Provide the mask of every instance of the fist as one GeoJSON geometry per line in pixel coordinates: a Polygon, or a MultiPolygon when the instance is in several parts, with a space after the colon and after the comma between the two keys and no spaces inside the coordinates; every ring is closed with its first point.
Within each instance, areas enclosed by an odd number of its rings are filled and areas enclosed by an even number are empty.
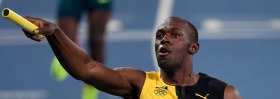
{"type": "Polygon", "coordinates": [[[39,28],[33,31],[33,33],[30,33],[24,30],[23,31],[26,36],[31,39],[35,41],[41,41],[45,39],[45,36],[51,36],[49,35],[53,35],[55,31],[59,29],[59,28],[56,24],[43,20],[43,19],[31,17],[27,16],[28,17],[23,17],[32,23],[39,27],[39,28]],[[37,34],[41,34],[44,35],[44,36],[40,36],[37,34]]]}

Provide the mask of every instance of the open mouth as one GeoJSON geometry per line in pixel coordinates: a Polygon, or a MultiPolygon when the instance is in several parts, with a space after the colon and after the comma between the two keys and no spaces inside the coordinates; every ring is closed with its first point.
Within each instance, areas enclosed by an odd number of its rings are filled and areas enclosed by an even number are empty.
{"type": "Polygon", "coordinates": [[[165,56],[169,54],[171,52],[166,48],[162,47],[159,49],[159,53],[157,53],[161,56],[165,56]]]}

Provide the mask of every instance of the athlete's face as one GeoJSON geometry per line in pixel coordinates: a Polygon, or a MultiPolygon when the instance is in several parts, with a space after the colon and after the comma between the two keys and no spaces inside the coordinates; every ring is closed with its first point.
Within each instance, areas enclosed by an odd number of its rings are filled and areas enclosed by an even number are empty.
{"type": "Polygon", "coordinates": [[[177,19],[168,19],[170,20],[166,20],[163,24],[159,26],[158,30],[156,32],[155,45],[155,49],[157,60],[159,67],[163,69],[167,69],[176,68],[177,66],[181,66],[181,65],[185,60],[187,55],[188,56],[189,55],[189,51],[188,51],[190,44],[190,33],[186,33],[189,31],[187,30],[189,25],[184,21],[177,19]]]}

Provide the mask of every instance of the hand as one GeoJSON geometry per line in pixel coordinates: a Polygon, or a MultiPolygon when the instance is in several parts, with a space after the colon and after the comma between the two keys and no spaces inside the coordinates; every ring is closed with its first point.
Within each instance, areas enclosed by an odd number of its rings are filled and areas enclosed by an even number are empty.
{"type": "Polygon", "coordinates": [[[40,36],[36,35],[39,34],[39,33],[45,36],[49,36],[54,34],[55,31],[59,29],[59,28],[56,24],[43,20],[43,19],[31,17],[27,16],[28,17],[23,17],[32,23],[39,27],[39,28],[33,31],[33,33],[30,33],[24,30],[23,31],[27,37],[35,41],[41,41],[45,39],[45,37],[40,36]]]}

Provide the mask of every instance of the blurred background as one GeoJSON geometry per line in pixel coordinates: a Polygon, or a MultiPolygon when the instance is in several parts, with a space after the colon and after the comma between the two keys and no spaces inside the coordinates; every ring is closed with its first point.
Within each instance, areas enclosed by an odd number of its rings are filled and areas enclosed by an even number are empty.
{"type": "MultiPolygon", "coordinates": [[[[114,3],[112,17],[108,25],[108,33],[106,37],[106,65],[111,68],[122,67],[133,67],[148,71],[156,70],[153,55],[153,48],[151,43],[153,39],[153,34],[157,24],[169,16],[178,16],[188,20],[194,24],[198,29],[199,33],[199,41],[201,46],[199,51],[195,58],[194,68],[196,72],[202,72],[222,80],[236,87],[239,91],[244,99],[274,99],[278,96],[279,90],[280,76],[280,25],[279,0],[271,0],[267,1],[263,0],[213,0],[209,1],[201,0],[122,0],[115,0],[114,3]]],[[[20,28],[3,18],[0,18],[0,99],[80,99],[82,91],[82,82],[69,77],[64,81],[59,82],[52,78],[50,72],[50,67],[51,61],[54,55],[46,41],[38,42],[31,41],[25,37],[20,28]]],[[[55,15],[57,7],[57,0],[0,0],[0,6],[1,10],[6,7],[11,9],[23,16],[30,16],[42,18],[52,22],[56,22],[55,15]]],[[[86,35],[86,21],[84,16],[83,21],[80,25],[79,35],[84,42],[86,35]]],[[[100,92],[99,99],[120,99],[122,98],[100,92]]],[[[87,50],[86,44],[83,42],[83,47],[87,50]]]]}

